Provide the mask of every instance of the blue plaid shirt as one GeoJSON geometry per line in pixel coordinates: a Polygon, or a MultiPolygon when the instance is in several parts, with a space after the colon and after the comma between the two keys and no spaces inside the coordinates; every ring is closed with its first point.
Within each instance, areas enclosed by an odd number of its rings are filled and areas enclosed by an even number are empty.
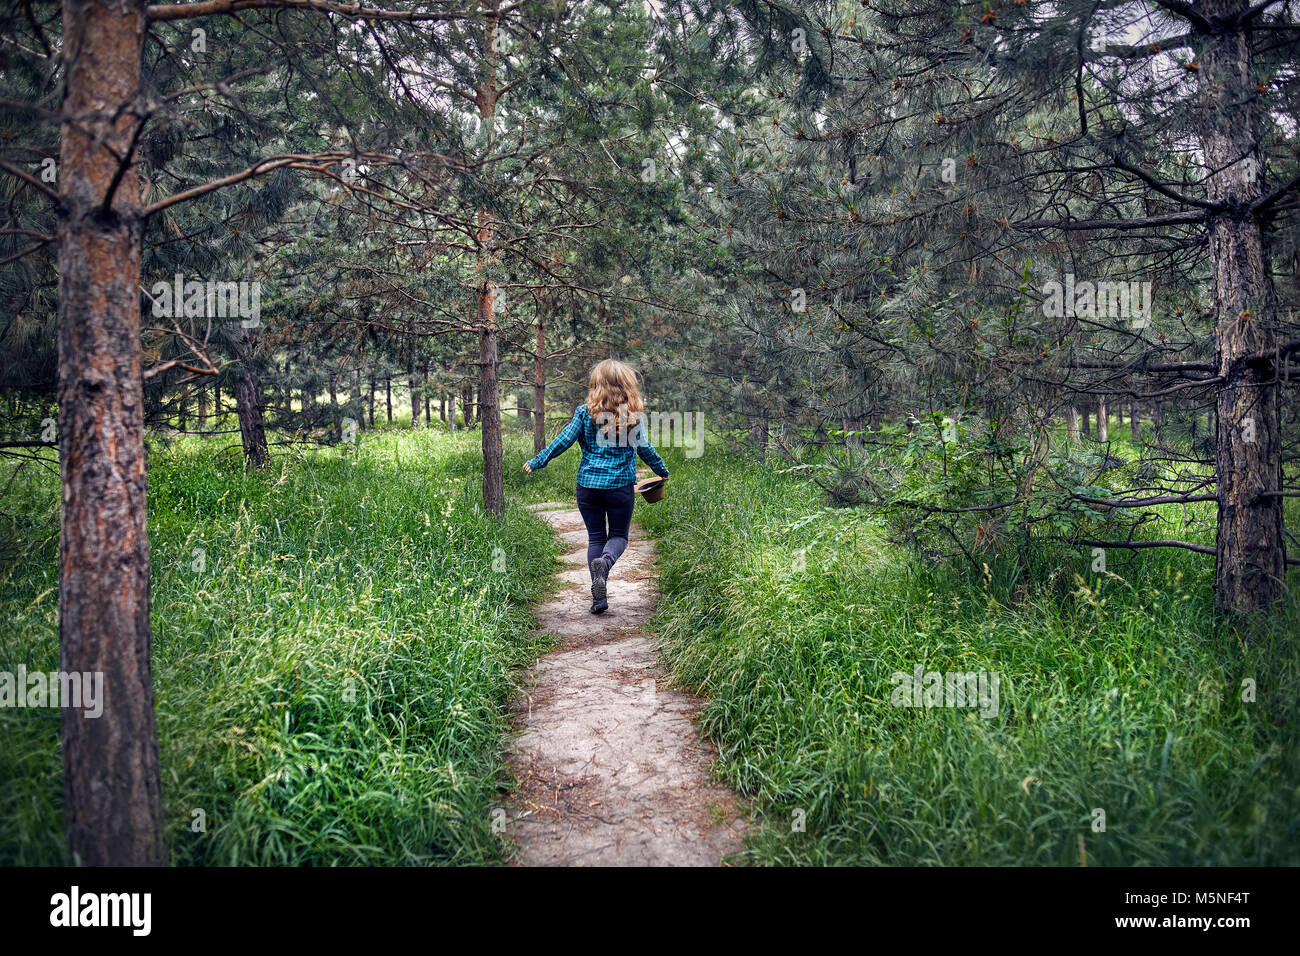
{"type": "Polygon", "coordinates": [[[575,410],[574,416],[551,444],[529,461],[531,470],[543,469],[548,462],[565,451],[576,441],[580,444],[583,456],[577,472],[577,483],[580,487],[610,489],[623,487],[636,481],[636,459],[638,455],[659,476],[668,477],[669,473],[665,463],[650,443],[645,433],[644,422],[640,421],[629,436],[626,444],[616,444],[618,438],[597,437],[598,425],[591,417],[585,405],[580,405],[575,410]]]}

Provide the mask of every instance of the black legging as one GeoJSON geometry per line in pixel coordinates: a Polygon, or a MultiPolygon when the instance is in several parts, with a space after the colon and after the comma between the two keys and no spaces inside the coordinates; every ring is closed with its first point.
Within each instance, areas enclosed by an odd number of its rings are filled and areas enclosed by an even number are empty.
{"type": "Polygon", "coordinates": [[[635,500],[634,482],[620,488],[608,489],[577,487],[577,504],[587,529],[589,541],[587,555],[588,568],[594,559],[603,555],[607,560],[607,565],[611,567],[627,547],[629,526],[635,500]]]}

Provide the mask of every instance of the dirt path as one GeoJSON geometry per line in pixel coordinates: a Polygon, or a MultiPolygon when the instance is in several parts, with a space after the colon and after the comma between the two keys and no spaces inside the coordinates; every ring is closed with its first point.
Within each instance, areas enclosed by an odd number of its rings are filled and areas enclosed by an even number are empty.
{"type": "Polygon", "coordinates": [[[650,637],[640,629],[654,609],[653,546],[633,525],[629,547],[612,572],[608,589],[609,611],[599,616],[590,614],[590,579],[585,566],[586,536],[580,515],[571,505],[550,503],[532,507],[568,545],[560,578],[564,589],[538,610],[539,628],[562,637],[563,645],[539,659],[515,704],[513,717],[519,734],[510,761],[519,782],[510,810],[520,865],[715,865],[742,848],[743,812],[735,794],[711,780],[709,767],[714,752],[698,736],[693,720],[701,701],[668,685],[650,637]]]}

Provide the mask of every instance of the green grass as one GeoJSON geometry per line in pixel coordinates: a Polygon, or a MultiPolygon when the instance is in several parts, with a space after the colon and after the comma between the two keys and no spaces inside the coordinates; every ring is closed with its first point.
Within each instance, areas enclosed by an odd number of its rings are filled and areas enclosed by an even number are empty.
{"type": "MultiPolygon", "coordinates": [[[[1086,553],[990,557],[987,570],[965,570],[920,560],[889,540],[884,524],[861,509],[827,509],[813,483],[709,448],[703,459],[665,451],[674,480],[663,503],[637,506],[636,519],[660,540],[662,607],[656,619],[668,661],[680,679],[710,695],[701,726],[719,744],[721,776],[753,799],[761,819],[745,861],[787,864],[1079,864],[1081,836],[1089,864],[1300,864],[1300,769],[1295,750],[1300,690],[1300,608],[1294,600],[1255,626],[1234,628],[1212,609],[1212,561],[1178,550],[1108,555],[1108,574],[1093,574],[1086,553]],[[924,669],[997,672],[999,713],[989,720],[963,709],[893,707],[891,674],[924,669]],[[1241,701],[1242,679],[1255,680],[1257,701],[1241,701]],[[1105,810],[1105,832],[1093,831],[1095,809],[1105,810]]],[[[508,432],[505,474],[510,513],[500,525],[480,512],[479,434],[397,429],[363,433],[360,446],[278,453],[265,473],[246,474],[227,438],[153,447],[149,467],[154,580],[155,676],[169,847],[175,864],[497,863],[506,851],[490,820],[507,780],[502,755],[512,674],[544,648],[525,612],[549,585],[556,545],[548,529],[517,502],[572,499],[576,450],[529,477],[518,470],[532,450],[528,435],[508,432]],[[192,828],[201,809],[207,832],[192,828]]],[[[0,520],[0,536],[23,548],[0,572],[0,662],[48,671],[57,667],[57,490],[51,477],[28,470],[0,520]]],[[[57,712],[0,709],[0,864],[64,862],[57,712]]]]}
{"type": "MultiPolygon", "coordinates": [[[[548,527],[514,504],[501,524],[481,513],[478,434],[401,430],[362,432],[359,446],[277,454],[263,474],[247,474],[225,438],[151,447],[149,503],[153,574],[154,670],[168,842],[174,864],[472,864],[500,860],[505,846],[491,826],[504,775],[502,752],[512,673],[543,649],[530,633],[529,606],[549,584],[556,547],[548,527]]],[[[0,603],[7,626],[0,638],[0,658],[8,668],[57,669],[57,488],[51,477],[28,472],[0,536],[24,543],[24,554],[0,572],[0,603]]],[[[64,863],[57,711],[0,709],[0,864],[64,863]]]]}
{"type": "Polygon", "coordinates": [[[1300,711],[1300,602],[1294,599],[1256,625],[1235,628],[1212,609],[1212,558],[1163,548],[1109,556],[1108,574],[1092,574],[1089,557],[1043,550],[1028,585],[1015,555],[996,557],[979,573],[920,560],[890,542],[880,520],[858,509],[828,510],[812,483],[710,448],[705,457],[675,468],[673,487],[663,504],[638,508],[637,517],[660,540],[661,608],[655,620],[670,667],[689,685],[710,695],[701,726],[719,747],[721,777],[754,799],[763,821],[746,855],[749,862],[782,864],[997,865],[1079,865],[1081,837],[1089,865],[1300,864],[1300,765],[1295,748],[1300,711]],[[998,715],[985,720],[968,709],[899,707],[891,704],[891,674],[924,670],[997,672],[1001,681],[998,715]],[[1242,701],[1242,680],[1255,681],[1256,702],[1242,701]],[[1094,810],[1105,811],[1105,832],[1094,832],[1094,810]]]}

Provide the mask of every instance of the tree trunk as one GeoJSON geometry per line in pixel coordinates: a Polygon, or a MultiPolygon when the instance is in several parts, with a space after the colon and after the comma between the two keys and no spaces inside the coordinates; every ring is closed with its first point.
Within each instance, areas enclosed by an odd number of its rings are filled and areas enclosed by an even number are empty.
{"type": "Polygon", "coordinates": [[[1079,409],[1072,403],[1066,405],[1065,413],[1067,437],[1070,445],[1078,445],[1080,442],[1080,418],[1079,409]]]}
{"type": "Polygon", "coordinates": [[[422,384],[424,387],[424,396],[423,400],[424,410],[424,419],[426,426],[431,424],[431,398],[428,391],[429,375],[429,368],[427,362],[422,369],[422,384]]]}
{"type": "Polygon", "coordinates": [[[505,511],[503,479],[503,454],[498,385],[498,333],[493,316],[494,285],[490,280],[486,280],[479,286],[479,354],[480,380],[479,415],[482,423],[483,491],[484,508],[488,513],[500,517],[505,511]]]}
{"type": "MultiPolygon", "coordinates": [[[[1284,594],[1285,544],[1281,490],[1281,436],[1276,372],[1268,358],[1250,361],[1249,356],[1270,356],[1276,351],[1276,302],[1258,213],[1247,212],[1263,194],[1257,133],[1255,79],[1247,32],[1222,28],[1202,38],[1200,85],[1201,141],[1208,169],[1207,200],[1227,206],[1225,211],[1208,213],[1209,250],[1215,308],[1216,363],[1221,382],[1216,397],[1218,425],[1216,455],[1218,518],[1216,553],[1216,603],[1222,608],[1247,613],[1277,601],[1284,594]]],[[[1248,11],[1250,0],[1202,0],[1196,9],[1212,23],[1230,22],[1248,11]]]]}
{"type": "Polygon", "coordinates": [[[457,431],[456,410],[456,393],[454,389],[449,393],[448,402],[448,419],[451,432],[457,431]]]}
{"type": "Polygon", "coordinates": [[[392,389],[392,379],[390,375],[385,378],[385,393],[386,413],[387,421],[391,424],[393,420],[392,389]]]}
{"type": "Polygon", "coordinates": [[[1097,441],[1101,443],[1108,443],[1108,411],[1106,399],[1099,396],[1097,406],[1097,441]]]}
{"type": "Polygon", "coordinates": [[[447,419],[447,407],[447,397],[445,392],[440,392],[440,398],[439,407],[440,421],[445,423],[447,419]]]}
{"type": "Polygon", "coordinates": [[[61,707],[66,835],[73,863],[88,866],[159,865],[166,863],[159,763],[151,673],[150,560],[146,521],[146,486],[139,314],[141,245],[140,189],[132,156],[132,132],[138,120],[128,105],[138,96],[145,20],[144,0],[64,0],[62,17],[65,76],[57,217],[59,284],[58,434],[62,492],[59,598],[60,667],[62,671],[102,675],[102,714],[92,718],[81,707],[61,707]]]}
{"type": "Polygon", "coordinates": [[[1081,420],[1081,433],[1083,438],[1091,439],[1090,411],[1088,405],[1082,407],[1080,416],[1081,420]]]}
{"type": "Polygon", "coordinates": [[[462,394],[463,416],[465,424],[467,428],[472,427],[475,417],[474,390],[472,385],[466,385],[463,390],[462,394]]]}
{"type": "Polygon", "coordinates": [[[536,347],[534,367],[533,400],[533,441],[535,454],[546,448],[546,386],[547,382],[545,329],[544,318],[539,309],[536,328],[536,347]]]}
{"type": "Polygon", "coordinates": [[[410,428],[416,428],[419,424],[419,403],[418,384],[416,378],[414,364],[408,364],[408,377],[410,392],[411,414],[412,418],[410,428]]]}
{"type": "Polygon", "coordinates": [[[337,398],[336,376],[332,373],[328,376],[327,383],[330,411],[330,417],[335,441],[340,441],[342,434],[340,417],[337,398]]]}
{"type": "Polygon", "coordinates": [[[361,380],[359,368],[353,370],[348,408],[349,417],[354,414],[357,416],[357,426],[364,426],[365,418],[365,411],[362,403],[361,380]]]}
{"type": "Polygon", "coordinates": [[[1130,425],[1131,437],[1134,442],[1140,441],[1141,435],[1141,427],[1138,401],[1134,400],[1130,405],[1130,425]]]}
{"type": "Polygon", "coordinates": [[[256,344],[256,333],[250,329],[241,329],[236,335],[235,355],[238,366],[235,381],[236,413],[240,429],[243,452],[247,464],[254,468],[263,468],[268,461],[268,449],[260,391],[260,385],[254,360],[256,344]]]}
{"type": "MultiPolygon", "coordinates": [[[[499,517],[504,515],[503,461],[498,378],[498,330],[495,318],[496,288],[486,268],[494,258],[494,223],[492,213],[481,206],[477,211],[476,266],[481,276],[476,291],[479,346],[479,416],[482,420],[483,500],[485,511],[499,517]]],[[[498,0],[487,0],[482,4],[485,10],[485,54],[483,74],[475,95],[481,120],[486,125],[494,124],[497,98],[496,40],[499,24],[498,0]]],[[[471,424],[472,383],[467,385],[466,426],[471,424]]]]}
{"type": "Polygon", "coordinates": [[[368,380],[368,423],[371,428],[374,428],[375,410],[376,382],[374,376],[370,376],[368,380]]]}

